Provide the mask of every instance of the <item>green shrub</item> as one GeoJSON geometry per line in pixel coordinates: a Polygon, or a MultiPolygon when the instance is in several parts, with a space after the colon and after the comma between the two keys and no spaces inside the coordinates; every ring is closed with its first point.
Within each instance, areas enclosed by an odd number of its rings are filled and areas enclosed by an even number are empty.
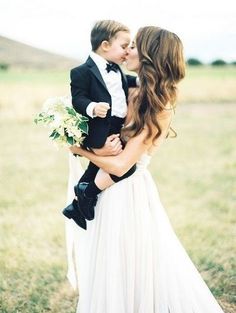
{"type": "Polygon", "coordinates": [[[217,59],[211,62],[212,67],[213,66],[223,66],[227,64],[223,59],[217,59]]]}
{"type": "Polygon", "coordinates": [[[5,71],[7,71],[8,70],[10,65],[6,63],[2,62],[0,64],[0,70],[5,71]]]}
{"type": "Polygon", "coordinates": [[[194,58],[190,58],[187,60],[187,64],[189,65],[198,66],[204,64],[198,59],[194,58]]]}

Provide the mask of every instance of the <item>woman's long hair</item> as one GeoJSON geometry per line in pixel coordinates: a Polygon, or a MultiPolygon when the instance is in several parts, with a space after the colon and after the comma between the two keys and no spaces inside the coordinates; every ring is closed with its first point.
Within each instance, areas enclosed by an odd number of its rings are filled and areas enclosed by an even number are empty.
{"type": "Polygon", "coordinates": [[[134,137],[139,134],[143,129],[145,125],[148,130],[146,140],[153,136],[153,126],[157,131],[157,132],[153,139],[153,142],[160,136],[162,131],[157,118],[158,114],[164,110],[168,110],[167,105],[173,109],[176,101],[177,94],[177,90],[176,86],[179,81],[185,77],[185,63],[183,53],[183,46],[181,41],[177,35],[164,29],[157,27],[150,26],[139,29],[136,38],[136,44],[140,63],[138,73],[140,81],[140,86],[138,94],[134,97],[130,114],[132,117],[131,123],[126,126],[122,129],[122,139],[134,137]]]}

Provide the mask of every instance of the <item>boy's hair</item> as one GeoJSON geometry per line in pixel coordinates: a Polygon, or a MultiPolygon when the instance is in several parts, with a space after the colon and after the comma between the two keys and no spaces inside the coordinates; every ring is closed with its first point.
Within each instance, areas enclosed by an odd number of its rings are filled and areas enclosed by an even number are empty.
{"type": "Polygon", "coordinates": [[[129,28],[126,26],[116,21],[110,20],[101,20],[97,22],[96,22],[94,26],[91,31],[91,36],[90,38],[93,52],[94,51],[96,51],[99,47],[103,41],[109,41],[116,36],[117,33],[121,31],[128,32],[129,32],[129,28]]]}

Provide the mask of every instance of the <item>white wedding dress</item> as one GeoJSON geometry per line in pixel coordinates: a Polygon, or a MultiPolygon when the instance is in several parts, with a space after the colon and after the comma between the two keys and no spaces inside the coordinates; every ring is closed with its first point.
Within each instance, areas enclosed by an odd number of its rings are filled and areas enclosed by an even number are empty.
{"type": "Polygon", "coordinates": [[[87,223],[87,231],[78,228],[75,253],[77,257],[77,263],[79,294],[77,313],[222,313],[223,311],[213,296],[176,236],[161,203],[156,186],[147,168],[151,157],[145,153],[137,164],[137,170],[132,176],[111,186],[100,194],[95,210],[95,219],[87,223]]]}

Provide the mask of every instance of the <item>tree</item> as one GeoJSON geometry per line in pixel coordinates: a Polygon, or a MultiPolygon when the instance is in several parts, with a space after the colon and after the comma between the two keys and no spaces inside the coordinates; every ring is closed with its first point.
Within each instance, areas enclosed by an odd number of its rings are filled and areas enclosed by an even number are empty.
{"type": "Polygon", "coordinates": [[[3,71],[7,71],[9,67],[9,64],[2,62],[0,64],[0,70],[3,71]]]}
{"type": "Polygon", "coordinates": [[[223,59],[217,59],[211,62],[212,67],[213,66],[223,66],[227,64],[223,59]]]}
{"type": "Polygon", "coordinates": [[[187,64],[193,66],[198,66],[203,64],[201,61],[195,58],[190,58],[187,60],[187,64]]]}

